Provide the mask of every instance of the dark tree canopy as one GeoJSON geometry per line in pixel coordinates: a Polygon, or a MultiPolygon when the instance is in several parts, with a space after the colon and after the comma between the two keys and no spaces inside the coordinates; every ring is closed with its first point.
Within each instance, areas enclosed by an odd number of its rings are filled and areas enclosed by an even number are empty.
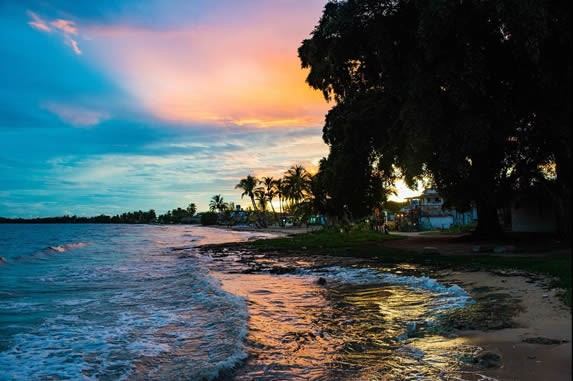
{"type": "MultiPolygon", "coordinates": [[[[375,191],[373,187],[389,183],[400,173],[410,183],[428,176],[444,197],[459,209],[467,208],[474,201],[478,207],[478,232],[494,234],[500,231],[496,210],[506,203],[514,192],[537,183],[549,184],[551,180],[542,170],[554,165],[557,175],[553,185],[545,186],[566,211],[570,208],[571,116],[571,42],[569,1],[473,0],[347,0],[328,3],[318,24],[298,50],[302,66],[311,69],[306,81],[336,103],[325,118],[324,139],[331,149],[324,164],[335,178],[327,188],[335,203],[348,204],[355,213],[363,214],[385,193],[375,191]]],[[[566,233],[570,232],[570,215],[561,215],[561,221],[566,233]]]]}

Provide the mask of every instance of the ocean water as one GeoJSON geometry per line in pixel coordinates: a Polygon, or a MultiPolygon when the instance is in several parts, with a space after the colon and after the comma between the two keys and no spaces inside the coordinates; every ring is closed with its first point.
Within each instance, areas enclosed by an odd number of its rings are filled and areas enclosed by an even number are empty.
{"type": "Polygon", "coordinates": [[[467,293],[457,285],[446,285],[428,277],[402,274],[381,269],[334,265],[310,266],[301,259],[287,260],[297,270],[276,274],[269,270],[282,262],[247,252],[199,251],[198,245],[262,238],[272,235],[188,226],[116,225],[0,225],[0,380],[322,380],[431,379],[439,373],[444,380],[447,372],[455,376],[459,348],[444,344],[447,338],[413,334],[432,325],[435,318],[445,310],[463,307],[471,302],[467,293]],[[328,286],[316,283],[322,277],[328,286]]]}

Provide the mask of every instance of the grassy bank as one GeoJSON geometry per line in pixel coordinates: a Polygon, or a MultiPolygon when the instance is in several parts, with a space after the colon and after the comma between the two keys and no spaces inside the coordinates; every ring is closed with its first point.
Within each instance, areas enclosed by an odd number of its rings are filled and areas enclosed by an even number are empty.
{"type": "Polygon", "coordinates": [[[571,254],[561,255],[547,253],[543,255],[521,255],[516,253],[505,255],[474,253],[467,255],[424,254],[387,247],[385,244],[388,240],[403,239],[403,237],[362,230],[351,231],[342,233],[335,230],[322,230],[314,232],[287,237],[254,241],[246,244],[257,250],[266,251],[275,251],[318,254],[336,256],[349,256],[365,258],[375,258],[385,263],[406,263],[466,270],[507,270],[547,275],[553,279],[551,287],[563,289],[562,299],[566,305],[571,306],[572,287],[571,268],[571,254]]]}

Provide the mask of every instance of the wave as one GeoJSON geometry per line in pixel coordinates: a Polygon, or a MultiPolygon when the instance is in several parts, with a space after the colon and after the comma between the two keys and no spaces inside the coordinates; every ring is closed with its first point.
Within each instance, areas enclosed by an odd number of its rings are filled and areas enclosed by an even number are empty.
{"type": "Polygon", "coordinates": [[[424,292],[430,292],[436,294],[437,298],[432,309],[437,312],[453,309],[462,308],[469,304],[475,303],[469,294],[460,286],[453,284],[449,286],[443,284],[432,278],[425,276],[408,276],[389,273],[367,268],[348,268],[337,266],[332,266],[319,269],[303,271],[305,273],[311,273],[332,281],[353,285],[398,285],[407,286],[415,291],[424,292]]]}
{"type": "Polygon", "coordinates": [[[71,250],[89,245],[89,243],[87,242],[79,242],[75,243],[72,243],[60,245],[52,246],[47,247],[46,249],[47,251],[60,252],[60,253],[65,252],[71,250]]]}

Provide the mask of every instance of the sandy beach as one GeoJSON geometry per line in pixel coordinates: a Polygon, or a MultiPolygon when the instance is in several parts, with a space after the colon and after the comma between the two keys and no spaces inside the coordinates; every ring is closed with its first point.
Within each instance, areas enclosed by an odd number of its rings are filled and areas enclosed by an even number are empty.
{"type": "MultiPolygon", "coordinates": [[[[444,379],[509,380],[546,380],[559,381],[571,380],[572,346],[571,342],[572,330],[571,310],[558,299],[559,290],[548,289],[549,280],[533,274],[513,272],[459,271],[443,270],[438,273],[441,282],[456,284],[467,290],[472,297],[485,303],[491,303],[491,315],[486,327],[459,328],[453,336],[454,342],[476,346],[482,354],[491,355],[495,361],[477,368],[460,371],[458,375],[450,374],[444,379]],[[512,306],[510,319],[496,318],[498,311],[495,306],[512,306]]],[[[427,236],[416,234],[408,234],[403,240],[388,241],[386,245],[400,249],[422,252],[430,248],[444,255],[476,255],[475,244],[455,242],[443,236],[427,236]]],[[[313,228],[271,228],[267,229],[250,229],[253,231],[286,235],[308,232],[313,228]]],[[[548,255],[552,249],[542,250],[536,247],[529,252],[520,250],[519,255],[548,255]]],[[[342,259],[311,256],[314,262],[334,263],[342,259]]],[[[343,258],[345,264],[363,262],[359,259],[343,258]]],[[[510,247],[505,255],[510,255],[514,248],[510,247]]],[[[238,230],[250,230],[247,228],[238,228],[238,230]]]]}

